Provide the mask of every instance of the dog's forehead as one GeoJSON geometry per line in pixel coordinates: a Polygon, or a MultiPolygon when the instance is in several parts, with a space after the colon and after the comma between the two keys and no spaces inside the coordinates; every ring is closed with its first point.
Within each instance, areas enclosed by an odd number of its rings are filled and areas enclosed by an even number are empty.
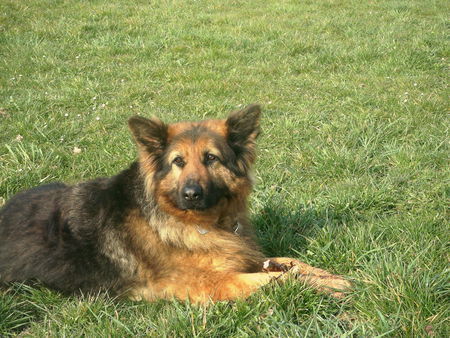
{"type": "Polygon", "coordinates": [[[184,136],[191,138],[199,137],[205,135],[209,133],[213,133],[220,136],[225,137],[227,133],[226,124],[225,120],[204,120],[206,121],[192,122],[181,122],[170,124],[168,127],[168,138],[169,142],[176,138],[184,136]]]}

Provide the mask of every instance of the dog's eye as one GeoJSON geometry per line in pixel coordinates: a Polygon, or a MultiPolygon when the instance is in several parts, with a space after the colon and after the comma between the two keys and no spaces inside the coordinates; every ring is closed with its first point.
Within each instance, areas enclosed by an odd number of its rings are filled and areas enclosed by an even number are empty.
{"type": "Polygon", "coordinates": [[[206,157],[207,162],[210,163],[214,162],[214,161],[218,160],[217,156],[216,156],[212,154],[207,154],[206,157]]]}
{"type": "Polygon", "coordinates": [[[182,157],[178,156],[173,160],[173,163],[179,167],[183,167],[185,164],[184,159],[183,161],[182,157]]]}

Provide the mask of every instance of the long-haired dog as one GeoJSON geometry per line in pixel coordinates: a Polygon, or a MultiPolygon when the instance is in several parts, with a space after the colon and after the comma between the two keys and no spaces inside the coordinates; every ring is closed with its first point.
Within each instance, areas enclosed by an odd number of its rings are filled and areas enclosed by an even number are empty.
{"type": "Polygon", "coordinates": [[[0,211],[0,282],[38,280],[48,286],[64,292],[107,290],[136,299],[150,300],[174,297],[199,302],[234,299],[247,296],[272,280],[291,274],[318,289],[339,296],[350,284],[344,279],[290,258],[265,258],[256,243],[247,210],[247,200],[252,188],[250,172],[255,159],[255,141],[260,131],[260,106],[251,105],[242,110],[231,113],[227,119],[166,124],[156,118],[150,119],[136,116],[129,119],[129,125],[138,149],[138,160],[127,169],[110,178],[101,178],[73,185],[54,183],[27,190],[12,197],[0,211]]]}

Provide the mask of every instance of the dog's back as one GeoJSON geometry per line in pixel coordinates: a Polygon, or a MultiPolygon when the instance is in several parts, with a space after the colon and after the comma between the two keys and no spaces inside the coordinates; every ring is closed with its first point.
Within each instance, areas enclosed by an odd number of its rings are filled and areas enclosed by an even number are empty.
{"type": "Polygon", "coordinates": [[[121,205],[126,204],[126,197],[120,202],[114,192],[117,187],[117,177],[107,179],[100,179],[72,186],[59,183],[50,184],[34,188],[18,194],[8,201],[0,211],[0,282],[37,280],[49,286],[65,292],[82,291],[97,291],[119,284],[117,269],[109,257],[102,252],[103,240],[106,225],[113,226],[121,205]]]}
{"type": "Polygon", "coordinates": [[[52,272],[55,268],[55,258],[61,255],[62,249],[59,245],[59,239],[65,230],[61,213],[61,204],[69,189],[66,185],[59,183],[54,183],[34,188],[18,194],[8,201],[0,211],[0,277],[3,282],[18,281],[33,279],[51,279],[52,272]]]}

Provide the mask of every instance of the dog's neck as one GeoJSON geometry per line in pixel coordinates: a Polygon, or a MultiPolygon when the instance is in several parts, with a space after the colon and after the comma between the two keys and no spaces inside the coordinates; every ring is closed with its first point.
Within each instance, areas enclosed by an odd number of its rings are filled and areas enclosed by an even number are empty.
{"type": "Polygon", "coordinates": [[[188,223],[177,217],[163,212],[154,201],[148,201],[146,205],[142,211],[148,225],[155,230],[161,240],[167,244],[173,245],[179,247],[185,247],[189,249],[203,248],[208,249],[222,245],[217,242],[218,238],[232,240],[232,238],[239,237],[243,232],[244,226],[240,219],[239,215],[229,216],[220,218],[215,222],[209,224],[205,223],[199,224],[190,222],[188,223]]]}

